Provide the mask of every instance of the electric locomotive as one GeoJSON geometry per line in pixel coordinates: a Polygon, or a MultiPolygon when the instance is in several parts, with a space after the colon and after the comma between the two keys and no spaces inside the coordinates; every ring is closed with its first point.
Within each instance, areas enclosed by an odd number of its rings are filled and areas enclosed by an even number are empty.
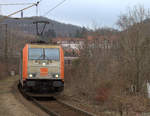
{"type": "Polygon", "coordinates": [[[43,44],[26,44],[21,53],[20,64],[20,75],[19,84],[24,91],[28,93],[33,95],[40,94],[42,95],[52,93],[59,93],[63,91],[64,85],[64,59],[63,48],[62,50],[61,46],[44,44],[43,44]]]}

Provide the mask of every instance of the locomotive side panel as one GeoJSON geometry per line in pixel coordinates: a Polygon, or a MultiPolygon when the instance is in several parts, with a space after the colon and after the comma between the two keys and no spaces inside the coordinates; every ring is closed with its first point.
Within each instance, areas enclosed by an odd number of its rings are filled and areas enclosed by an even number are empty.
{"type": "Polygon", "coordinates": [[[22,66],[23,72],[23,80],[27,80],[26,79],[28,76],[28,69],[27,71],[28,67],[28,45],[26,45],[23,49],[23,66],[22,64],[23,68],[22,66]]]}
{"type": "Polygon", "coordinates": [[[61,79],[65,80],[64,79],[64,55],[63,50],[60,46],[60,65],[61,63],[60,68],[60,75],[61,79]]]}

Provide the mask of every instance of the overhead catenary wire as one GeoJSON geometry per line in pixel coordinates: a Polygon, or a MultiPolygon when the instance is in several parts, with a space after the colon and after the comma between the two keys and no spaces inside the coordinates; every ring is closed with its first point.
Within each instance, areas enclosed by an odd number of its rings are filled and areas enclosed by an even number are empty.
{"type": "MultiPolygon", "coordinates": [[[[35,4],[36,8],[36,15],[38,15],[38,7],[39,3],[43,0],[39,0],[41,1],[37,1],[36,3],[6,3],[0,4],[0,6],[9,6],[14,5],[12,6],[21,5],[31,5],[35,4]]],[[[23,9],[21,12],[21,16],[23,16],[23,9]]]]}
{"type": "MultiPolygon", "coordinates": [[[[4,4],[0,4],[1,5],[30,5],[34,3],[2,3],[4,4]]],[[[39,4],[42,0],[38,1],[35,3],[39,4]]]]}
{"type": "Polygon", "coordinates": [[[1,5],[30,5],[34,3],[14,3],[12,4],[0,4],[1,5]]]}
{"type": "Polygon", "coordinates": [[[34,6],[36,6],[43,0],[41,0],[35,3],[33,3],[29,6],[19,10],[8,15],[3,17],[3,18],[0,19],[0,23],[1,22],[7,18],[16,14],[20,12],[24,12],[23,11],[28,9],[34,6]]]}
{"type": "Polygon", "coordinates": [[[9,17],[18,13],[25,10],[30,8],[38,4],[35,3],[31,5],[22,9],[8,15],[7,17],[9,17]]]}
{"type": "Polygon", "coordinates": [[[52,11],[58,7],[66,1],[67,0],[64,0],[58,4],[46,12],[43,16],[46,16],[52,11]]]}
{"type": "MultiPolygon", "coordinates": [[[[38,16],[38,6],[41,2],[43,0],[40,0],[35,3],[7,3],[9,4],[6,3],[0,4],[0,6],[6,5],[7,6],[12,5],[16,6],[14,5],[32,5],[28,7],[27,7],[15,12],[16,13],[13,13],[7,16],[8,17],[17,13],[20,12],[23,14],[23,10],[25,10],[33,6],[36,6],[36,16],[38,16]]],[[[5,16],[5,18],[6,18],[6,17],[5,16]]]]}

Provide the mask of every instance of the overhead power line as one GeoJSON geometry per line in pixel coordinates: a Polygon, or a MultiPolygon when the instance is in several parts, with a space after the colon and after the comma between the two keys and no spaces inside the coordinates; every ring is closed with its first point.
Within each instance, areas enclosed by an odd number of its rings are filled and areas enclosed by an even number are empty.
{"type": "Polygon", "coordinates": [[[58,7],[66,1],[67,0],[64,0],[52,8],[43,15],[44,16],[48,15],[49,13],[58,7]]]}
{"type": "MultiPolygon", "coordinates": [[[[42,0],[41,0],[36,3],[8,3],[0,4],[0,6],[13,6],[12,5],[14,6],[19,5],[31,5],[35,4],[35,5],[37,8],[35,9],[38,9],[38,5],[42,0]]],[[[24,8],[21,12],[21,16],[23,16],[23,12],[24,8]]],[[[36,10],[37,13],[35,14],[38,14],[38,10],[36,10]]],[[[1,11],[1,7],[0,7],[0,11],[1,11]]]]}
{"type": "MultiPolygon", "coordinates": [[[[0,4],[1,5],[30,5],[34,3],[3,3],[5,4],[0,4]]],[[[35,3],[39,4],[42,0],[40,0],[35,3]]]]}
{"type": "Polygon", "coordinates": [[[1,5],[29,5],[34,3],[14,3],[12,4],[0,4],[1,5]]]}
{"type": "Polygon", "coordinates": [[[36,6],[40,3],[38,1],[37,3],[33,3],[33,4],[29,6],[17,11],[8,15],[7,17],[9,17],[23,11],[30,8],[34,6],[36,6]]]}

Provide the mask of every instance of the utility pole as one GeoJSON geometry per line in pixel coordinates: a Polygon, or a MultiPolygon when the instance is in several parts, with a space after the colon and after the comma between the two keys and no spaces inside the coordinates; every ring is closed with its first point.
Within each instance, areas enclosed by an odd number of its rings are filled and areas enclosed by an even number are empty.
{"type": "Polygon", "coordinates": [[[38,16],[38,10],[39,0],[36,4],[36,16],[38,16]]]}
{"type": "Polygon", "coordinates": [[[7,36],[8,32],[8,25],[7,24],[3,24],[5,25],[5,41],[4,54],[5,58],[4,56],[6,64],[6,68],[8,71],[8,39],[7,41],[8,37],[8,34],[7,36]]]}
{"type": "Polygon", "coordinates": [[[23,18],[23,9],[21,12],[21,18],[23,18]]]}
{"type": "Polygon", "coordinates": [[[0,15],[2,15],[2,6],[0,4],[0,15]]]}

